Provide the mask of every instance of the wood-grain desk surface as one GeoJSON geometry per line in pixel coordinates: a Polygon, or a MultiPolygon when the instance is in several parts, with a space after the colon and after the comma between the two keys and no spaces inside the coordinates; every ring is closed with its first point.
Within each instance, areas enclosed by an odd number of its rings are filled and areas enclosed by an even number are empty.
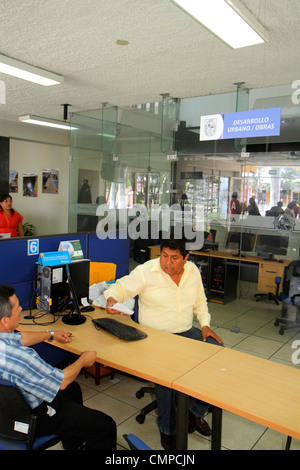
{"type": "MultiPolygon", "coordinates": [[[[242,256],[238,256],[234,255],[233,250],[225,251],[195,251],[191,250],[190,253],[192,255],[199,255],[208,257],[219,258],[236,261],[243,262],[250,262],[258,264],[263,264],[267,263],[274,266],[286,266],[292,261],[290,260],[283,259],[282,262],[264,260],[263,257],[255,255],[249,254],[242,256]]],[[[155,245],[153,246],[149,246],[150,252],[150,257],[155,258],[160,256],[160,245],[155,245]]]]}
{"type": "MultiPolygon", "coordinates": [[[[284,259],[280,260],[283,262],[274,261],[270,261],[260,256],[249,254],[242,256],[238,256],[234,255],[232,251],[227,252],[225,251],[213,251],[209,252],[209,257],[223,258],[221,259],[233,260],[243,262],[250,262],[260,264],[267,264],[273,266],[273,267],[278,266],[286,266],[292,261],[290,260],[284,259]]],[[[200,252],[194,252],[200,254],[202,253],[200,252]]]]}
{"type": "MultiPolygon", "coordinates": [[[[65,344],[54,342],[50,344],[79,355],[86,350],[97,351],[97,362],[164,386],[171,387],[174,380],[193,368],[212,355],[218,353],[221,347],[197,341],[136,324],[126,315],[109,315],[102,309],[96,308],[94,312],[85,313],[86,321],[83,325],[73,326],[64,324],[61,319],[51,325],[46,326],[33,324],[32,320],[24,320],[23,318],[26,313],[22,313],[21,323],[19,329],[34,331],[44,331],[50,328],[54,330],[62,329],[72,333],[72,342],[65,344]],[[109,317],[138,328],[146,332],[149,337],[136,341],[124,341],[103,330],[97,330],[92,323],[91,318],[109,317]]],[[[37,321],[41,324],[53,320],[53,315],[49,314],[37,321]]]]}
{"type": "Polygon", "coordinates": [[[295,438],[300,439],[300,370],[292,367],[283,365],[227,348],[220,348],[220,353],[212,356],[192,370],[173,382],[173,388],[185,394],[198,398],[218,407],[268,427],[295,438]]]}

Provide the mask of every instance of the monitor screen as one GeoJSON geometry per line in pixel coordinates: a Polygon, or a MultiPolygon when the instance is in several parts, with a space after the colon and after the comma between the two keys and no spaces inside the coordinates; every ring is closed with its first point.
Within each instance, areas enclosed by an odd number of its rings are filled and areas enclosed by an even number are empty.
{"type": "Polygon", "coordinates": [[[273,235],[269,235],[263,234],[265,235],[258,235],[256,245],[256,249],[255,249],[257,253],[277,255],[286,255],[289,241],[289,237],[285,236],[273,235]]]}
{"type": "Polygon", "coordinates": [[[234,250],[249,251],[253,251],[255,244],[256,235],[251,233],[231,232],[229,232],[228,235],[226,244],[226,248],[234,250]]]}

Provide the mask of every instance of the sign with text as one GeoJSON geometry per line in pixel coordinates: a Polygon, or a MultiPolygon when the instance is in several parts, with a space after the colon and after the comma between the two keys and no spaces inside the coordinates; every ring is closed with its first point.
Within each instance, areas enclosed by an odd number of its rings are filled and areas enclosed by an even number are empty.
{"type": "Polygon", "coordinates": [[[43,266],[54,266],[61,265],[70,264],[71,262],[70,256],[68,251],[59,251],[57,252],[50,252],[42,253],[39,255],[38,264],[39,264],[43,266]]]}
{"type": "Polygon", "coordinates": [[[201,116],[200,123],[200,141],[208,140],[231,139],[243,138],[260,137],[280,135],[281,108],[270,108],[272,109],[253,110],[249,111],[223,114],[217,114],[205,116],[201,116]]]}

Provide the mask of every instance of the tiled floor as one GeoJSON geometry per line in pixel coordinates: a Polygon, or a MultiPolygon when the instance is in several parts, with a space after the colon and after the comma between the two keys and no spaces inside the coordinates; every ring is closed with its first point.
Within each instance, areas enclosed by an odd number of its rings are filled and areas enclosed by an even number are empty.
{"type": "MultiPolygon", "coordinates": [[[[279,316],[281,307],[269,301],[256,302],[253,296],[253,286],[241,283],[241,298],[224,306],[209,302],[209,308],[212,318],[212,326],[223,340],[227,347],[262,357],[268,360],[279,362],[288,366],[300,368],[292,363],[292,342],[300,339],[300,332],[296,329],[286,330],[283,336],[278,334],[279,327],[274,326],[274,319],[279,316]]],[[[156,423],[156,415],[155,411],[148,415],[143,424],[138,424],[135,418],[140,408],[151,400],[151,396],[145,396],[140,400],[135,397],[136,392],[144,383],[139,379],[116,372],[113,380],[106,378],[102,379],[100,385],[96,386],[92,378],[87,379],[82,375],[78,378],[83,390],[85,405],[104,411],[111,415],[117,423],[118,429],[118,450],[129,449],[122,436],[126,433],[134,433],[144,440],[155,450],[161,450],[159,432],[156,423]]],[[[222,448],[233,450],[278,450],[283,449],[286,441],[286,436],[260,425],[227,412],[223,412],[222,441],[222,448]]],[[[203,437],[196,432],[189,435],[188,446],[189,450],[210,450],[210,439],[203,437]]],[[[291,449],[300,450],[300,441],[293,439],[291,449]]],[[[210,413],[206,421],[211,422],[210,413]]]]}

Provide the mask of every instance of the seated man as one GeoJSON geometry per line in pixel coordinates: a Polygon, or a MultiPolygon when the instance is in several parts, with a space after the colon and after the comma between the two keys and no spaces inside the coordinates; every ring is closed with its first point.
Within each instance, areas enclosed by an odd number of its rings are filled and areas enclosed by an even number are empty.
{"type": "Polygon", "coordinates": [[[65,449],[72,450],[79,448],[85,443],[86,450],[116,450],[116,425],[112,418],[101,412],[83,406],[80,387],[74,381],[82,368],[93,365],[97,355],[92,351],[86,351],[72,364],[61,370],[51,366],[41,359],[39,355],[30,347],[42,341],[53,339],[62,343],[71,341],[70,334],[63,331],[49,331],[44,333],[32,332],[17,332],[16,329],[19,325],[20,315],[22,309],[13,288],[7,285],[0,285],[0,377],[17,385],[32,408],[38,413],[37,428],[37,436],[56,434],[60,436],[65,449]]]}
{"type": "MultiPolygon", "coordinates": [[[[223,344],[221,339],[210,328],[210,316],[199,269],[193,263],[188,261],[189,252],[185,250],[185,240],[174,239],[170,240],[162,240],[160,258],[151,260],[137,267],[128,275],[119,280],[104,293],[107,303],[106,311],[111,314],[119,313],[112,308],[116,302],[123,302],[131,299],[139,294],[139,323],[153,328],[199,340],[223,344]],[[193,314],[197,315],[202,331],[193,326],[193,314]]],[[[156,384],[156,396],[158,407],[158,425],[160,430],[162,446],[167,450],[174,450],[176,443],[176,416],[175,391],[156,384]]],[[[210,435],[211,431],[207,422],[203,419],[208,409],[208,405],[193,398],[189,399],[189,417],[192,424],[197,431],[205,435],[210,435]]]]}

